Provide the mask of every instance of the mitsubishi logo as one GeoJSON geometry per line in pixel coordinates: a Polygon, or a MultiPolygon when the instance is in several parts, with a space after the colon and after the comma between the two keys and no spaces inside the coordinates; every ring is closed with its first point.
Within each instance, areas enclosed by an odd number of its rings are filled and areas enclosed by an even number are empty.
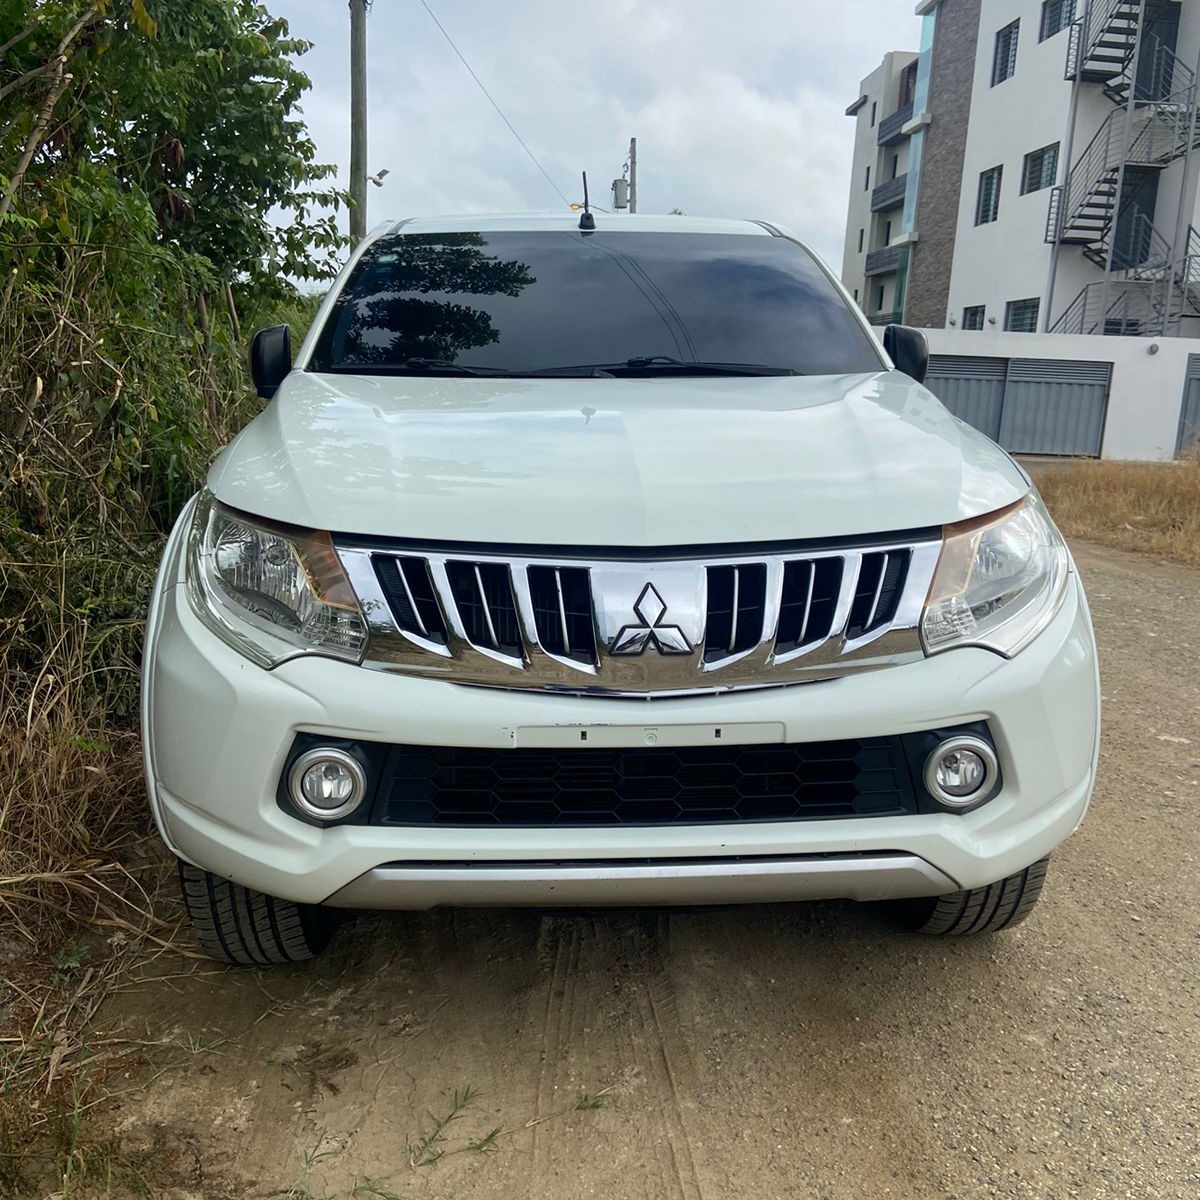
{"type": "Polygon", "coordinates": [[[609,655],[640,655],[651,645],[662,655],[691,655],[693,648],[678,625],[662,623],[668,611],[666,604],[653,584],[647,582],[633,607],[638,623],[624,625],[612,640],[609,647],[609,655]]]}

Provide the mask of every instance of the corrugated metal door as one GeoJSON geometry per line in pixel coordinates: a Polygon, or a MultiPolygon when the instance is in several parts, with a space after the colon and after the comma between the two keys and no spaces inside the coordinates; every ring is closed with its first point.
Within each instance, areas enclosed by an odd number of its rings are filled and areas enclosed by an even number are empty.
{"type": "Polygon", "coordinates": [[[998,441],[1008,452],[1099,457],[1103,438],[1111,374],[1111,363],[1075,360],[1014,359],[1009,362],[998,441]]]}
{"type": "Polygon", "coordinates": [[[1177,445],[1177,454],[1183,454],[1195,447],[1200,447],[1200,355],[1190,355],[1188,360],[1177,445]]]}
{"type": "Polygon", "coordinates": [[[932,355],[925,384],[953,414],[994,440],[999,437],[1008,363],[1004,358],[932,355]]]}

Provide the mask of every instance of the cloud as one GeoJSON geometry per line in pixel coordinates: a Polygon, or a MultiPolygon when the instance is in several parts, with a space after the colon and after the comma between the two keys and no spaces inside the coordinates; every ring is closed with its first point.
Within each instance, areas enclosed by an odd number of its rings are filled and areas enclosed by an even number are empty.
{"type": "MultiPolygon", "coordinates": [[[[593,198],[605,205],[610,180],[620,173],[631,134],[639,138],[639,206],[644,212],[682,209],[695,214],[756,216],[789,224],[830,261],[840,261],[853,129],[843,110],[857,96],[857,84],[889,49],[917,46],[920,26],[908,0],[847,0],[839,5],[791,0],[612,0],[602,8],[542,0],[429,0],[441,22],[554,181],[571,200],[580,197],[579,171],[587,168],[593,198]]],[[[369,15],[369,138],[371,171],[386,166],[392,172],[383,191],[370,189],[371,220],[415,214],[556,209],[562,202],[509,132],[417,0],[376,0],[369,15]]],[[[345,5],[327,0],[273,0],[272,7],[316,47],[301,63],[315,83],[303,109],[323,160],[337,163],[344,183],[348,156],[348,21],[345,5]]]]}

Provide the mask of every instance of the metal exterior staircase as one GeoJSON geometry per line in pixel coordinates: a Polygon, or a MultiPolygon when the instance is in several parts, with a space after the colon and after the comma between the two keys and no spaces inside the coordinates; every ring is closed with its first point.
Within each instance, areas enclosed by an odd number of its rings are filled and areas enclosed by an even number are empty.
{"type": "Polygon", "coordinates": [[[1053,326],[1054,331],[1145,335],[1177,330],[1184,315],[1200,314],[1200,239],[1185,248],[1181,257],[1153,225],[1158,172],[1200,147],[1196,107],[1198,95],[1196,75],[1156,34],[1162,32],[1172,42],[1177,14],[1150,7],[1150,0],[1093,0],[1070,28],[1065,75],[1070,80],[1098,84],[1115,107],[1071,166],[1064,183],[1051,190],[1045,241],[1079,246],[1084,257],[1107,274],[1104,281],[1087,285],[1053,326]]]}
{"type": "Polygon", "coordinates": [[[1084,81],[1104,83],[1128,70],[1135,51],[1141,4],[1139,0],[1096,0],[1089,14],[1074,22],[1070,27],[1065,77],[1070,81],[1080,76],[1084,81]]]}
{"type": "Polygon", "coordinates": [[[1200,234],[1189,225],[1186,254],[1171,263],[1171,247],[1143,213],[1128,224],[1126,238],[1133,244],[1121,249],[1140,264],[1110,283],[1106,294],[1103,280],[1086,285],[1051,328],[1051,332],[1135,336],[1164,336],[1178,331],[1183,318],[1200,318],[1200,234]]]}
{"type": "Polygon", "coordinates": [[[1103,249],[1117,214],[1117,190],[1122,167],[1160,171],[1185,153],[1191,133],[1190,112],[1175,105],[1146,105],[1134,111],[1130,141],[1126,142],[1127,112],[1115,108],[1072,168],[1066,182],[1052,190],[1045,241],[1057,241],[1103,249]]]}

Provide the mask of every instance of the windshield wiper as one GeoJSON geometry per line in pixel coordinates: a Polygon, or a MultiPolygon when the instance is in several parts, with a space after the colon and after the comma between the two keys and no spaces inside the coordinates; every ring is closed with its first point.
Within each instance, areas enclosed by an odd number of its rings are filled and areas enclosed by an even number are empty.
{"type": "Polygon", "coordinates": [[[794,368],[763,364],[702,361],[686,361],[666,355],[635,356],[619,363],[595,364],[597,370],[611,374],[658,374],[732,375],[749,376],[793,376],[801,373],[794,368]]]}
{"type": "Polygon", "coordinates": [[[415,357],[393,363],[366,363],[360,364],[342,363],[327,368],[330,372],[362,375],[422,374],[442,374],[484,376],[505,376],[511,373],[506,368],[474,367],[442,359],[415,357]]]}

